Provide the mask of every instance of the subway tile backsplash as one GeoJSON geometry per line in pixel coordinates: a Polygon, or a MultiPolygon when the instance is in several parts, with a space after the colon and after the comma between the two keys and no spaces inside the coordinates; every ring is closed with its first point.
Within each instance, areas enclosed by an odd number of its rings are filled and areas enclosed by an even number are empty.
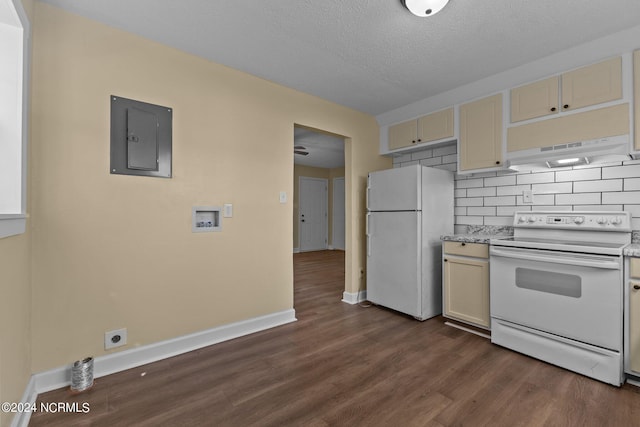
{"type": "MultiPolygon", "coordinates": [[[[469,175],[455,175],[455,233],[466,232],[467,226],[497,226],[512,225],[513,215],[516,211],[542,210],[557,211],[585,210],[604,211],[624,210],[632,214],[632,229],[640,231],[640,159],[599,166],[564,168],[553,171],[517,173],[508,171],[486,172],[469,175]],[[533,190],[533,203],[524,203],[523,194],[525,190],[533,190]]],[[[418,151],[393,158],[393,167],[402,167],[415,164],[456,171],[456,143],[446,146],[418,151]]]]}

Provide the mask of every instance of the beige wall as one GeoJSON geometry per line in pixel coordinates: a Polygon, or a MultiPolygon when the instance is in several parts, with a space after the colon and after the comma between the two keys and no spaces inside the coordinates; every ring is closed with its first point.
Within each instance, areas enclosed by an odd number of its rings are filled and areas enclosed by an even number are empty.
{"type": "MultiPolygon", "coordinates": [[[[30,248],[28,233],[17,236],[0,239],[0,390],[0,402],[19,402],[28,383],[31,372],[31,345],[30,341],[31,291],[29,276],[29,256],[30,248]]],[[[0,426],[9,425],[12,415],[11,413],[0,412],[0,426]]]]}
{"type": "MultiPolygon", "coordinates": [[[[31,295],[30,264],[31,248],[29,228],[32,220],[27,221],[27,233],[20,235],[0,239],[0,402],[19,402],[28,384],[31,373],[31,295]]],[[[0,412],[0,426],[9,426],[14,414],[10,413],[0,412]]],[[[25,9],[30,20],[32,20],[33,0],[22,0],[25,9]]]]}
{"type": "Polygon", "coordinates": [[[329,245],[333,246],[333,188],[334,178],[345,177],[345,167],[335,168],[329,169],[329,179],[328,177],[329,186],[328,201],[329,199],[328,212],[328,222],[329,226],[328,231],[328,237],[329,245]]]}
{"type": "Polygon", "coordinates": [[[331,169],[323,168],[319,168],[295,164],[294,167],[294,188],[293,211],[293,248],[299,248],[299,185],[300,177],[306,177],[326,179],[328,184],[328,244],[332,246],[333,214],[333,179],[339,177],[345,177],[345,167],[331,169]]]}
{"type": "Polygon", "coordinates": [[[103,332],[127,326],[129,343],[126,349],[293,307],[292,260],[293,127],[296,123],[347,136],[345,149],[347,164],[346,187],[355,186],[347,195],[347,291],[363,287],[360,271],[364,268],[364,184],[369,170],[389,168],[392,161],[378,156],[378,127],[373,117],[294,91],[94,22],[37,2],[34,42],[33,137],[33,372],[58,367],[88,355],[103,356],[103,332]],[[109,98],[111,94],[173,107],[173,179],[109,175],[109,98]],[[191,206],[234,203],[234,217],[223,221],[223,232],[191,234],[191,206]],[[279,204],[279,190],[289,193],[289,203],[279,204]]]}

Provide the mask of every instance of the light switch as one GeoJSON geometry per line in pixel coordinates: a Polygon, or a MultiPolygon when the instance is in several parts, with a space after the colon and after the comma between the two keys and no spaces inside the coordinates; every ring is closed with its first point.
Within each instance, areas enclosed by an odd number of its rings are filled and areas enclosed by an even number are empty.
{"type": "Polygon", "coordinates": [[[285,191],[281,191],[279,195],[279,200],[281,204],[283,204],[287,202],[287,193],[285,191]]]}
{"type": "Polygon", "coordinates": [[[227,218],[231,218],[233,215],[233,205],[231,204],[224,204],[223,207],[223,217],[227,218]]]}

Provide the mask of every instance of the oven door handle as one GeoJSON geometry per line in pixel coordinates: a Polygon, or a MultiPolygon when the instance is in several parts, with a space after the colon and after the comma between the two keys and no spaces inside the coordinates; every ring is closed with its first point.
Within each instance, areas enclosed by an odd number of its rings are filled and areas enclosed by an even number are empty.
{"type": "Polygon", "coordinates": [[[605,269],[621,269],[620,262],[618,258],[613,259],[604,257],[592,256],[594,257],[579,257],[567,256],[556,253],[549,255],[541,254],[543,253],[528,250],[508,249],[507,250],[490,247],[490,256],[504,257],[523,260],[554,263],[605,269]]]}

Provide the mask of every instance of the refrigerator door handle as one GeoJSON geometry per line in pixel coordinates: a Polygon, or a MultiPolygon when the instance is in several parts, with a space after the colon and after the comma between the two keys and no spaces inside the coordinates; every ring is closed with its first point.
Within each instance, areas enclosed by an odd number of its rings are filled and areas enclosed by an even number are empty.
{"type": "Polygon", "coordinates": [[[366,190],[366,192],[365,197],[366,195],[366,206],[368,210],[370,206],[370,204],[369,206],[370,196],[370,192],[371,188],[368,184],[366,190]]]}
{"type": "Polygon", "coordinates": [[[367,256],[371,256],[370,232],[370,218],[371,214],[367,212],[366,216],[366,220],[365,229],[367,245],[367,256]]]}
{"type": "Polygon", "coordinates": [[[367,213],[366,215],[365,232],[368,237],[369,235],[369,225],[371,213],[367,213]]]}

